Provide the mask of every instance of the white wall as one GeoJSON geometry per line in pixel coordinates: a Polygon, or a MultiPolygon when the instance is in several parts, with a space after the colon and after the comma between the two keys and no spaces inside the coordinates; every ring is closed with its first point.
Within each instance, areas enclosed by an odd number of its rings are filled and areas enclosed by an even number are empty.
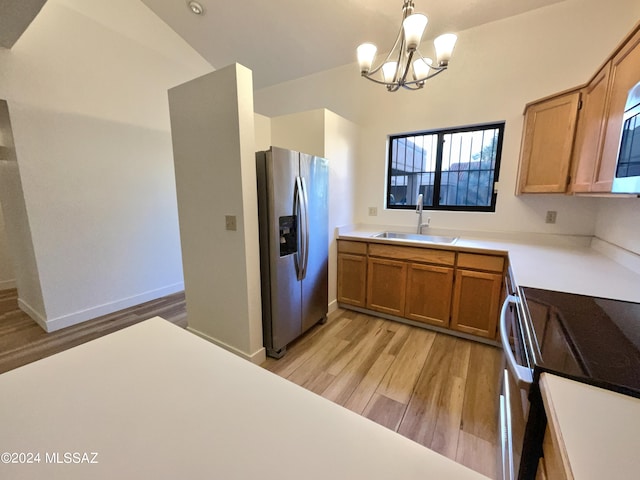
{"type": "Polygon", "coordinates": [[[173,145],[189,328],[207,339],[257,363],[264,361],[265,353],[262,344],[262,332],[258,220],[252,75],[250,70],[236,64],[184,83],[169,91],[173,145]],[[226,230],[225,215],[236,216],[237,230],[226,230]]]}
{"type": "Polygon", "coordinates": [[[4,218],[2,214],[1,202],[0,204],[0,290],[15,288],[16,284],[12,266],[8,243],[6,235],[4,218]]]}
{"type": "Polygon", "coordinates": [[[10,189],[8,185],[3,184],[3,180],[8,174],[2,172],[10,168],[16,161],[13,140],[6,101],[0,99],[0,290],[15,288],[16,284],[8,240],[5,227],[5,222],[3,212],[3,197],[6,203],[12,201],[6,198],[10,189]]]}
{"type": "Polygon", "coordinates": [[[390,95],[384,88],[362,79],[355,64],[349,65],[261,90],[255,93],[256,112],[266,115],[281,115],[297,111],[326,107],[362,127],[356,171],[355,221],[385,225],[414,225],[414,212],[384,210],[384,199],[387,134],[505,120],[506,124],[497,208],[495,213],[430,212],[433,227],[472,230],[510,231],[590,235],[594,233],[598,199],[569,197],[561,195],[514,196],[524,105],[531,100],[586,82],[610,52],[628,32],[640,16],[640,5],[634,0],[604,3],[597,0],[569,0],[521,15],[460,32],[458,44],[449,70],[431,81],[419,92],[401,91],[390,95]],[[558,211],[557,224],[544,224],[546,210],[558,211]],[[378,217],[367,217],[368,206],[378,206],[378,217]]]}
{"type": "Polygon", "coordinates": [[[357,179],[356,166],[358,151],[360,128],[354,123],[330,111],[325,110],[325,155],[329,162],[330,173],[329,184],[329,226],[330,230],[329,263],[329,312],[337,308],[337,243],[335,239],[337,235],[336,229],[341,226],[354,224],[355,199],[355,187],[357,179]]]}
{"type": "Polygon", "coordinates": [[[271,119],[272,145],[299,151],[327,158],[329,162],[329,264],[328,280],[329,312],[333,311],[337,306],[337,248],[335,231],[337,227],[354,223],[355,189],[356,179],[355,164],[357,160],[357,151],[359,140],[359,127],[354,123],[326,109],[316,109],[308,111],[279,116],[271,119]]]}
{"type": "Polygon", "coordinates": [[[601,239],[640,255],[640,199],[626,198],[621,199],[609,198],[602,198],[600,202],[597,218],[595,235],[601,239]]]}
{"type": "Polygon", "coordinates": [[[255,151],[263,151],[268,150],[272,143],[271,138],[271,119],[265,116],[258,114],[254,114],[255,143],[255,151]]]}
{"type": "Polygon", "coordinates": [[[298,151],[322,157],[325,157],[325,109],[316,109],[313,110],[275,117],[271,119],[271,131],[272,145],[287,149],[298,151]]]}
{"type": "Polygon", "coordinates": [[[183,283],[167,97],[167,89],[213,68],[140,2],[121,0],[49,0],[27,31],[10,51],[0,49],[0,98],[8,99],[18,162],[44,304],[39,311],[49,331],[183,289],[183,283]]]}

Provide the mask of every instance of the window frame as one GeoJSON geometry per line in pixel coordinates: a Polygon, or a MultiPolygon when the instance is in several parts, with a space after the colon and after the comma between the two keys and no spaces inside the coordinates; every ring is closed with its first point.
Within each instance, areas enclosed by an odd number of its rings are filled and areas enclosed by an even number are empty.
{"type": "Polygon", "coordinates": [[[392,192],[391,178],[392,180],[393,144],[394,139],[420,136],[437,135],[437,143],[434,175],[433,194],[433,205],[424,205],[423,210],[476,212],[484,212],[495,213],[497,198],[497,190],[493,188],[490,205],[486,206],[460,205],[440,205],[440,196],[442,176],[442,167],[444,136],[450,134],[497,129],[498,133],[496,148],[496,156],[493,181],[495,186],[499,179],[502,151],[506,121],[499,121],[487,123],[428,130],[399,134],[392,134],[388,136],[386,180],[385,208],[391,210],[413,210],[417,209],[416,199],[410,204],[402,205],[390,204],[390,196],[392,192]]]}

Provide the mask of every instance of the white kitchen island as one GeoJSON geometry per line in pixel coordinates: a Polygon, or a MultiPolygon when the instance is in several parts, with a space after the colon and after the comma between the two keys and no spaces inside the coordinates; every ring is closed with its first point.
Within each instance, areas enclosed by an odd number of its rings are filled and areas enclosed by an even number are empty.
{"type": "Polygon", "coordinates": [[[158,317],[0,375],[0,479],[239,479],[364,479],[480,479],[485,477],[383,427],[244,360],[158,317]],[[31,459],[35,463],[18,463],[31,459]]]}

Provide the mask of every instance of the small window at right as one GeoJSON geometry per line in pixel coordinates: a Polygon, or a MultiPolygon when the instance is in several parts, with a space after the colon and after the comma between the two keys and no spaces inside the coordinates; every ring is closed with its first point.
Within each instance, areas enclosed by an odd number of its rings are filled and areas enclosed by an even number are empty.
{"type": "Polygon", "coordinates": [[[471,211],[494,212],[497,196],[494,185],[498,180],[504,129],[505,123],[496,123],[427,131],[407,134],[389,136],[389,163],[387,173],[387,209],[416,209],[418,195],[422,193],[424,208],[434,210],[471,211]]]}

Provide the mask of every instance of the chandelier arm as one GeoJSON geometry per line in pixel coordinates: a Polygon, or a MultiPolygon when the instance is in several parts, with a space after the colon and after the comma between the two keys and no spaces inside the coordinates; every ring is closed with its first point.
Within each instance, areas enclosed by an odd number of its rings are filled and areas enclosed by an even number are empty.
{"type": "Polygon", "coordinates": [[[404,43],[403,30],[402,24],[399,30],[395,41],[393,46],[389,52],[384,60],[376,67],[368,72],[368,75],[373,75],[380,71],[384,64],[388,62],[392,56],[398,46],[399,43],[404,43]]]}
{"type": "Polygon", "coordinates": [[[407,85],[417,85],[421,83],[423,84],[428,80],[438,75],[444,71],[446,69],[442,69],[435,72],[423,78],[417,79],[413,81],[410,81],[404,83],[407,85]]]}
{"type": "MultiPolygon", "coordinates": [[[[437,65],[429,64],[418,49],[415,50],[415,51],[423,62],[428,65],[430,70],[443,71],[447,69],[449,67],[445,66],[441,66],[437,65]]],[[[429,75],[426,77],[424,78],[429,78],[429,75]]]]}
{"type": "Polygon", "coordinates": [[[411,82],[406,82],[406,78],[408,74],[410,67],[412,58],[413,58],[414,51],[410,51],[406,60],[402,77],[398,82],[400,85],[404,85],[406,83],[413,83],[411,82]]]}
{"type": "Polygon", "coordinates": [[[362,74],[363,77],[366,78],[366,79],[378,84],[387,86],[387,87],[395,85],[395,83],[389,83],[375,79],[366,74],[362,74]]]}

